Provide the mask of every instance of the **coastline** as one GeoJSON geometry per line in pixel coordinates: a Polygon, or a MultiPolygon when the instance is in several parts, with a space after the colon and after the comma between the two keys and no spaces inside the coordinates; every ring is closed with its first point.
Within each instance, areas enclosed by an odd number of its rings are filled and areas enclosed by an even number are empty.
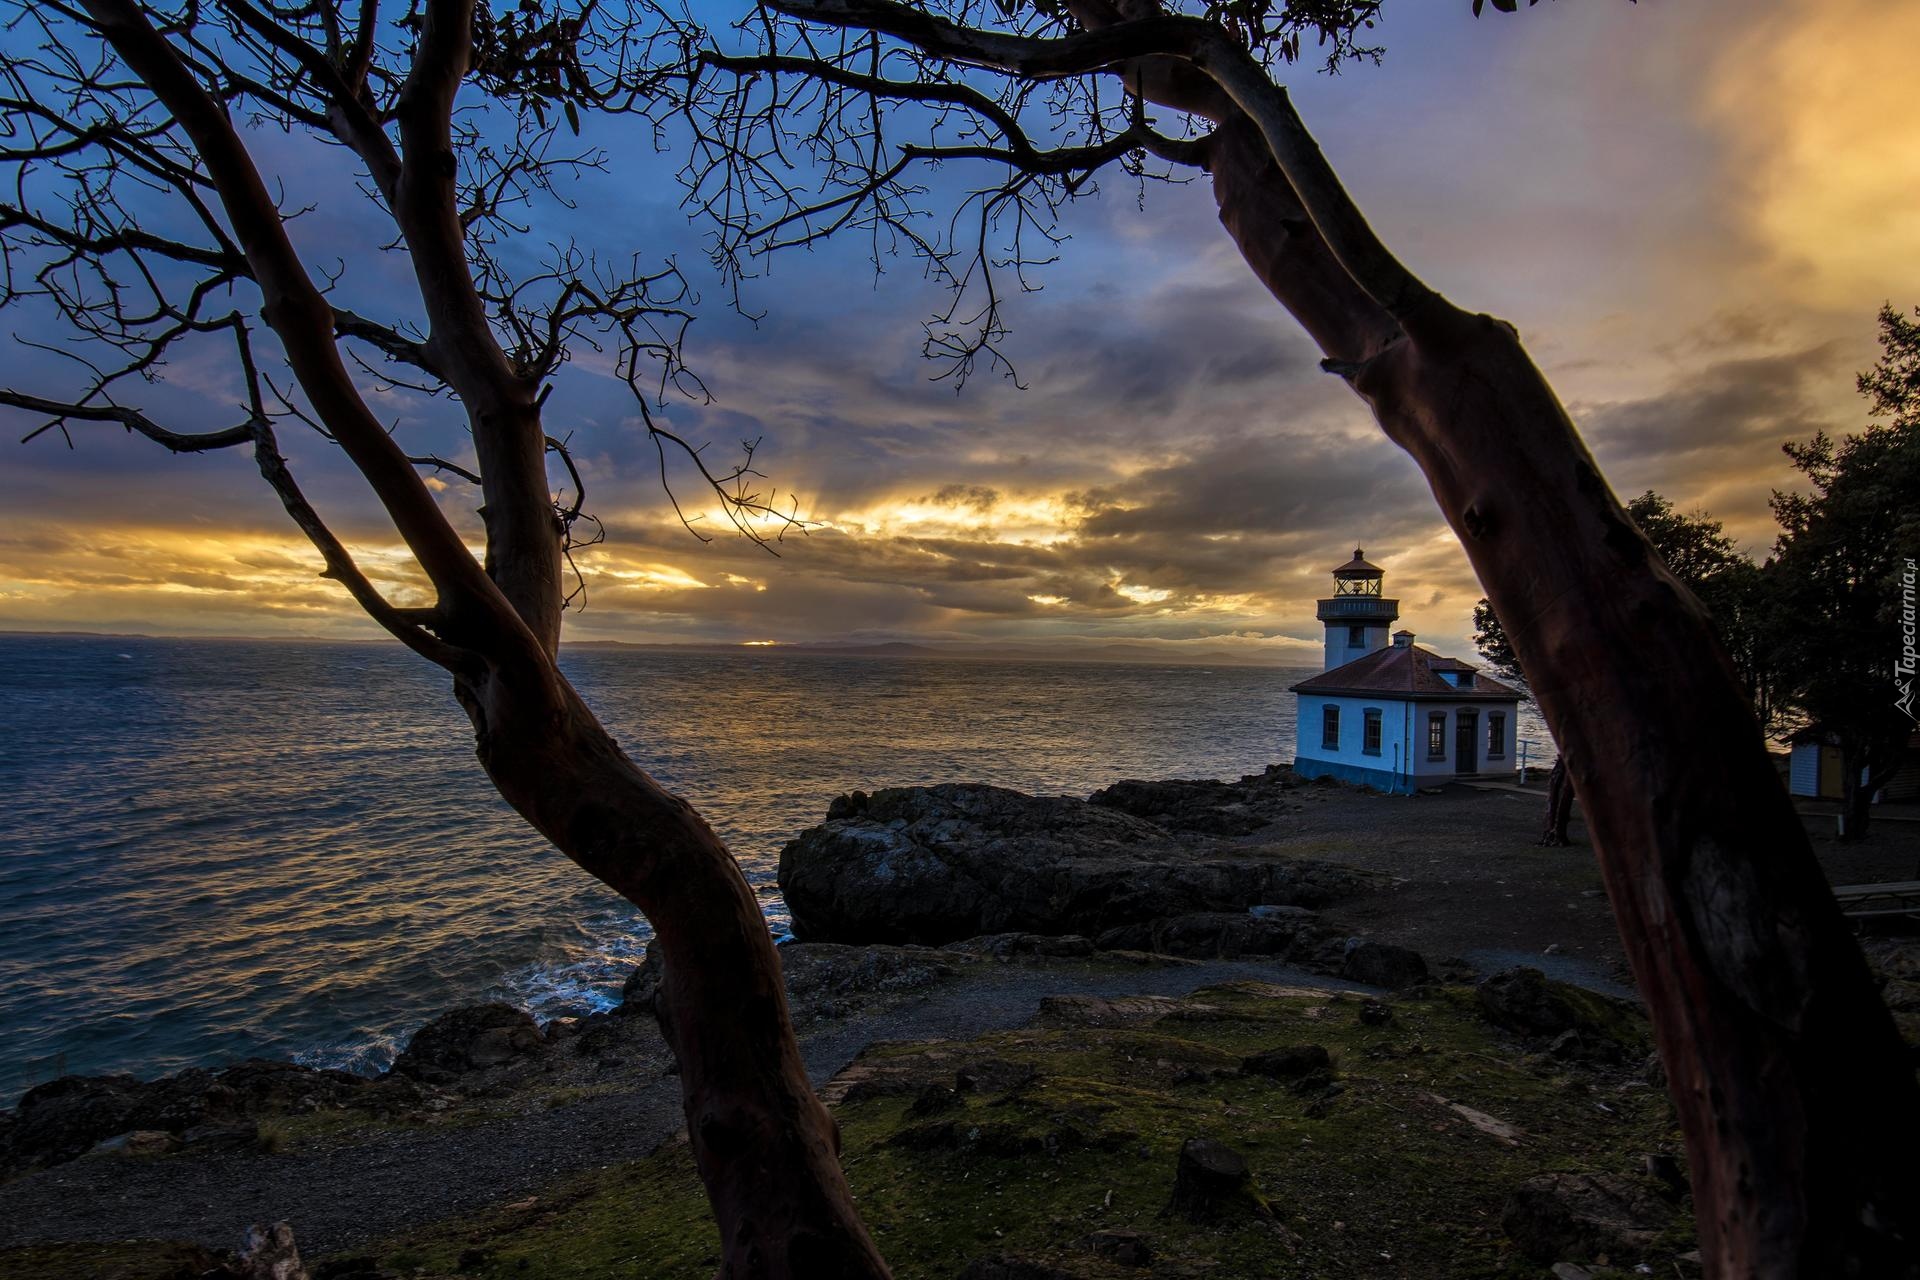
{"type": "MultiPolygon", "coordinates": [[[[1079,931],[1006,933],[937,945],[810,940],[782,946],[796,1021],[814,1080],[828,1091],[888,1041],[935,1039],[960,1043],[1022,1027],[1064,998],[1122,1008],[1128,998],[1182,1001],[1198,989],[1249,983],[1307,998],[1445,1001],[1519,962],[1611,997],[1623,991],[1617,938],[1581,828],[1571,850],[1533,847],[1541,806],[1533,794],[1453,787],[1440,794],[1391,798],[1332,783],[1301,784],[1278,768],[1237,782],[1122,783],[1108,805],[1062,802],[1103,833],[1156,827],[1163,839],[1152,856],[1178,866],[1283,865],[1317,905],[1245,903],[1241,912],[1191,912],[1109,933],[1102,947],[1079,931]],[[1317,869],[1352,871],[1336,893],[1317,869]]],[[[649,1015],[649,965],[640,966],[615,1010],[543,1025],[503,1005],[451,1011],[421,1030],[394,1069],[376,1079],[253,1062],[226,1074],[195,1070],[143,1087],[156,1093],[136,1124],[102,1117],[85,1081],[42,1087],[69,1096],[75,1130],[56,1160],[18,1160],[37,1106],[0,1116],[0,1142],[16,1159],[0,1193],[0,1251],[62,1242],[164,1239],[209,1249],[231,1244],[242,1221],[292,1220],[311,1256],[358,1249],[533,1195],[554,1182],[669,1149],[681,1122],[672,1059],[649,1015]]],[[[864,824],[898,835],[912,824],[875,821],[862,798],[843,797],[809,838],[864,824]]],[[[958,789],[962,801],[1014,805],[993,788],[958,789]]],[[[1912,856],[1897,835],[1878,854],[1891,861],[1912,856]]],[[[1074,828],[1066,821],[1036,835],[1058,843],[1074,828]]],[[[1604,1055],[1579,1070],[1618,1070],[1604,1055]]]]}

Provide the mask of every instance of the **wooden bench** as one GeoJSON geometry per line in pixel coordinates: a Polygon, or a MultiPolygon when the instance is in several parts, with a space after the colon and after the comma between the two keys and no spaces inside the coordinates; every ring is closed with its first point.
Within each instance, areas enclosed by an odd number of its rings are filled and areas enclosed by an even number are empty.
{"type": "Polygon", "coordinates": [[[1846,916],[1858,918],[1920,914],[1920,880],[1912,881],[1836,886],[1831,891],[1846,916]]]}

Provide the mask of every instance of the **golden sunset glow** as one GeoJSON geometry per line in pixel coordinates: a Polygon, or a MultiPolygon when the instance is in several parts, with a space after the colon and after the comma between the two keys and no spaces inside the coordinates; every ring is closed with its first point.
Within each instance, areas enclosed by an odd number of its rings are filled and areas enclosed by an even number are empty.
{"type": "Polygon", "coordinates": [[[1920,49],[1920,6],[1882,3],[1877,0],[1798,0],[1742,27],[1716,68],[1708,100],[1709,118],[1725,132],[1746,171],[1743,215],[1775,256],[1783,278],[1811,302],[1856,307],[1862,297],[1905,297],[1920,288],[1920,131],[1913,127],[1914,50],[1920,49]]]}
{"type": "MultiPolygon", "coordinates": [[[[698,475],[666,461],[692,533],[660,491],[660,465],[622,383],[584,357],[557,382],[548,413],[567,426],[605,540],[572,556],[585,588],[568,633],[582,639],[749,644],[895,640],[1085,644],[1123,639],[1296,657],[1318,643],[1313,601],[1355,544],[1384,566],[1406,624],[1445,651],[1464,651],[1479,586],[1422,479],[1257,284],[1219,230],[1210,195],[1200,183],[1072,206],[1059,271],[1008,311],[1020,383],[980,374],[958,391],[916,356],[918,323],[940,299],[835,248],[764,281],[758,326],[703,312],[687,351],[715,399],[674,409],[721,475],[735,441],[758,440],[749,487],[776,510],[737,513],[765,545],[743,538],[698,475]]],[[[1754,554],[1773,536],[1768,494],[1794,481],[1779,444],[1859,422],[1851,376],[1871,359],[1873,310],[1920,300],[1920,137],[1907,109],[1920,3],[1704,0],[1689,6],[1560,6],[1499,27],[1438,9],[1392,13],[1385,67],[1293,79],[1304,112],[1389,239],[1460,301],[1519,324],[1622,497],[1655,487],[1684,509],[1707,508],[1754,554]],[[1510,96],[1544,86],[1539,112],[1512,112],[1510,96]]],[[[375,634],[240,456],[174,459],[98,427],[18,448],[0,471],[0,626],[248,634],[375,634]]],[[[425,584],[358,476],[322,443],[289,450],[300,480],[382,590],[401,607],[431,603],[425,584]]],[[[471,459],[458,415],[440,402],[394,418],[421,451],[471,459]]],[[[478,541],[477,496],[452,473],[430,472],[426,483],[472,543],[478,541]]],[[[165,384],[228,412],[235,386],[219,369],[168,368],[165,384]]]]}

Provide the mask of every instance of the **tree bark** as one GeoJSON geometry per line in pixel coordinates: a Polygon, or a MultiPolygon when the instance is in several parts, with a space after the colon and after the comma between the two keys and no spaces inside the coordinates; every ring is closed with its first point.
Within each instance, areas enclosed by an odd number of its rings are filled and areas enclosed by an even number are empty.
{"type": "Polygon", "coordinates": [[[523,660],[493,665],[484,675],[461,678],[455,687],[475,726],[480,760],[503,797],[567,856],[639,907],[653,924],[665,966],[655,1011],[679,1061],[688,1134],[721,1232],[723,1260],[719,1275],[737,1280],[877,1280],[891,1274],[861,1221],[840,1167],[838,1127],[813,1090],[791,1027],[778,953],[752,891],[728,850],[688,803],[664,790],[623,754],[557,669],[541,655],[528,651],[523,660]]]}
{"type": "Polygon", "coordinates": [[[1611,493],[1566,414],[1509,325],[1432,298],[1392,316],[1342,270],[1249,122],[1229,115],[1215,134],[1212,171],[1223,223],[1262,282],[1301,322],[1393,439],[1417,461],[1511,636],[1579,795],[1634,974],[1646,1001],[1688,1145],[1703,1259],[1715,1277],[1894,1276],[1920,1274],[1920,1099],[1906,1051],[1817,865],[1735,676],[1700,605],[1665,570],[1611,493]]]}
{"type": "Polygon", "coordinates": [[[1568,778],[1564,757],[1557,759],[1549,774],[1547,810],[1541,838],[1538,843],[1543,847],[1564,847],[1570,844],[1569,829],[1574,799],[1573,789],[1568,778]]]}
{"type": "MultiPolygon", "coordinates": [[[[483,572],[346,372],[334,339],[335,314],[288,238],[283,220],[229,115],[133,0],[83,0],[95,27],[190,137],[263,297],[260,316],[276,333],[310,406],[371,486],[438,593],[436,606],[396,630],[453,673],[455,694],[473,722],[479,758],[502,796],[566,855],[643,910],[656,931],[668,973],[656,1007],[681,1065],[683,1098],[694,1155],[721,1230],[724,1276],[740,1280],[880,1280],[890,1274],[859,1219],[838,1161],[838,1128],[811,1088],[788,1015],[779,957],[751,889],[725,847],[687,803],[667,793],[622,754],[557,668],[560,539],[546,482],[537,397],[501,354],[478,304],[449,202],[453,159],[446,119],[470,46],[471,0],[429,0],[422,54],[403,96],[404,161],[389,155],[379,131],[349,129],[377,177],[391,182],[433,332],[427,345],[434,363],[464,399],[486,474],[489,561],[483,572]]],[[[257,426],[260,466],[338,573],[351,562],[294,488],[265,428],[257,426]]],[[[394,630],[394,611],[362,580],[364,604],[394,630]]]]}
{"type": "Polygon", "coordinates": [[[1871,820],[1871,803],[1873,790],[1862,781],[1863,763],[1853,752],[1842,752],[1842,821],[1839,839],[1850,842],[1862,840],[1867,836],[1871,820]]]}
{"type": "Polygon", "coordinates": [[[1907,738],[1903,736],[1894,742],[1882,742],[1873,749],[1861,752],[1843,751],[1843,803],[1846,819],[1841,838],[1848,841],[1865,839],[1871,828],[1874,799],[1901,771],[1907,738]]]}

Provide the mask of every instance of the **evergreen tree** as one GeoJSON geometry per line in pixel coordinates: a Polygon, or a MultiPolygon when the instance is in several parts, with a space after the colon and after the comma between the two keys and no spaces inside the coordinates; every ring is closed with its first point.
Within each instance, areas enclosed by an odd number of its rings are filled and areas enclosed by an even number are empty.
{"type": "Polygon", "coordinates": [[[1772,566],[1778,577],[1781,645],[1779,655],[1790,703],[1816,727],[1832,736],[1842,754],[1846,834],[1856,839],[1866,833],[1872,795],[1890,781],[1901,765],[1916,721],[1903,705],[1902,684],[1912,676],[1897,670],[1906,641],[1901,612],[1910,602],[1915,561],[1920,558],[1920,310],[1910,320],[1888,305],[1879,315],[1882,358],[1857,381],[1879,422],[1836,441],[1823,433],[1784,448],[1809,485],[1809,492],[1775,492],[1772,505],[1781,528],[1772,566]]]}

